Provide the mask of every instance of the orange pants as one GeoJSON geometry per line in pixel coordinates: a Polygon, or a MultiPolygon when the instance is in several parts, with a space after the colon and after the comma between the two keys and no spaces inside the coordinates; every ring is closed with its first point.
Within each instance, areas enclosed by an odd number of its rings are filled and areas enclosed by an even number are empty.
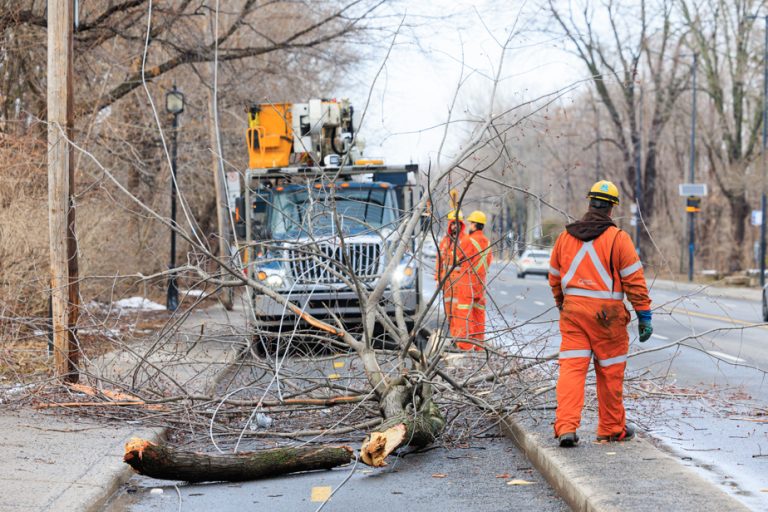
{"type": "Polygon", "coordinates": [[[630,315],[622,302],[569,296],[565,300],[559,323],[562,338],[559,361],[560,371],[556,389],[557,405],[554,429],[556,437],[568,432],[574,432],[579,428],[584,401],[585,383],[590,361],[594,355],[599,418],[597,436],[609,436],[622,432],[625,426],[625,410],[623,404],[623,384],[629,341],[627,330],[630,315]]]}
{"type": "MultiPolygon", "coordinates": [[[[481,345],[485,338],[485,328],[486,316],[485,301],[484,298],[473,302],[469,320],[469,338],[476,341],[481,345]]],[[[482,350],[481,346],[474,346],[475,350],[482,350]]]]}

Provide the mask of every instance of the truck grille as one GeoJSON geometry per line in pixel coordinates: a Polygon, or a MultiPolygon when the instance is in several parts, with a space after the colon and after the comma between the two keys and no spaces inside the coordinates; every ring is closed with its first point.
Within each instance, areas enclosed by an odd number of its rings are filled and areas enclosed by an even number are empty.
{"type": "Polygon", "coordinates": [[[380,264],[381,248],[380,243],[354,243],[343,246],[347,255],[344,259],[341,247],[336,245],[324,244],[305,246],[300,249],[289,249],[289,264],[293,280],[299,284],[339,284],[343,283],[342,277],[352,282],[352,273],[359,280],[363,282],[371,282],[378,277],[380,264]]]}

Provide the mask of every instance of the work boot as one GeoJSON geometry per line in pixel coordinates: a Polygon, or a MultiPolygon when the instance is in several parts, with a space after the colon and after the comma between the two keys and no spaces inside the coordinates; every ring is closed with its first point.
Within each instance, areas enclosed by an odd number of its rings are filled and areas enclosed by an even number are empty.
{"type": "Polygon", "coordinates": [[[607,436],[597,436],[597,442],[605,443],[612,442],[622,442],[632,440],[635,436],[635,429],[628,425],[625,425],[623,431],[619,433],[607,436]]]}
{"type": "Polygon", "coordinates": [[[558,437],[560,447],[573,447],[578,443],[579,439],[575,432],[568,432],[563,434],[558,437]]]}

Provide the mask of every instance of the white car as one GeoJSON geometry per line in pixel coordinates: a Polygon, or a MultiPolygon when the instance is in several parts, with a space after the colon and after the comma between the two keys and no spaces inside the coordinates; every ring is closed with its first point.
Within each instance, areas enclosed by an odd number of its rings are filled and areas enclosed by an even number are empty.
{"type": "Polygon", "coordinates": [[[546,276],[549,273],[551,252],[547,250],[539,249],[525,250],[516,262],[518,278],[525,278],[527,274],[538,275],[542,275],[546,276]]]}
{"type": "Polygon", "coordinates": [[[421,251],[424,256],[428,258],[433,259],[437,258],[438,250],[434,240],[430,236],[424,240],[421,251]]]}

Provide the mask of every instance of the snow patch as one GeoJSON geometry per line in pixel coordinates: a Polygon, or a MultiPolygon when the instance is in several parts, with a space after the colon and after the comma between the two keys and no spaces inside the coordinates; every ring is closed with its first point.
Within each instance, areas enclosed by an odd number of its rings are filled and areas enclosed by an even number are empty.
{"type": "Polygon", "coordinates": [[[115,307],[122,309],[133,309],[149,311],[153,311],[166,310],[166,307],[143,297],[137,297],[139,296],[122,299],[114,303],[115,307]]]}

